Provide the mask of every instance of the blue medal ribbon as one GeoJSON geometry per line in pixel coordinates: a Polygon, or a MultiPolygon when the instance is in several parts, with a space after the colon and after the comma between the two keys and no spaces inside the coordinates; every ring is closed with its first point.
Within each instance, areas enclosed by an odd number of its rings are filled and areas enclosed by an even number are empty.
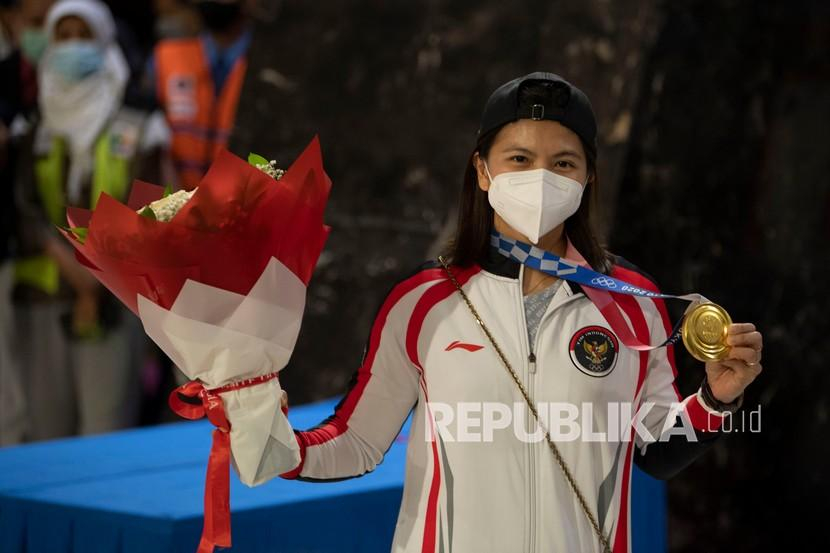
{"type": "Polygon", "coordinates": [[[491,245],[503,256],[549,275],[584,286],[615,293],[657,299],[683,299],[692,303],[674,327],[668,338],[659,346],[636,347],[641,350],[654,349],[676,343],[680,338],[682,323],[687,312],[698,303],[709,302],[706,298],[697,293],[681,295],[665,294],[643,289],[625,281],[598,272],[594,270],[527,243],[508,237],[494,229],[491,233],[491,245]]]}

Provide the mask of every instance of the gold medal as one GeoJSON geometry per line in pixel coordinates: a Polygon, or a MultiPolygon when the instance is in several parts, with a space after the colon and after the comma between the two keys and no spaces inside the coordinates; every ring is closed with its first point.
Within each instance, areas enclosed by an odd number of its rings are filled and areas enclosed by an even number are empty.
{"type": "Polygon", "coordinates": [[[726,340],[728,329],[732,322],[728,313],[720,306],[710,302],[697,304],[685,317],[682,327],[682,339],[686,348],[695,359],[703,362],[719,360],[727,356],[729,349],[726,340]]]}

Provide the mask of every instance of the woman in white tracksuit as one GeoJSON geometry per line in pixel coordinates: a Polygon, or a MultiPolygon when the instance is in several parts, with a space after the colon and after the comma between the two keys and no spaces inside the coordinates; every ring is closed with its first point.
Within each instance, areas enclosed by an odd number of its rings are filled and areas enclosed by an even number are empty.
{"type": "MultiPolygon", "coordinates": [[[[751,323],[729,326],[727,359],[706,362],[706,377],[699,391],[684,399],[677,393],[672,346],[643,351],[628,348],[581,286],[511,259],[492,244],[491,231],[501,233],[502,241],[518,240],[647,290],[657,290],[653,280],[626,261],[602,249],[589,220],[592,196],[597,186],[596,122],[587,96],[557,75],[534,73],[502,85],[488,100],[462,190],[458,228],[445,256],[450,266],[430,262],[392,288],[375,319],[363,360],[348,391],[331,417],[313,429],[296,433],[303,457],[300,465],[282,477],[322,481],[369,473],[381,460],[414,406],[415,414],[409,438],[404,492],[392,548],[393,552],[544,552],[631,551],[629,502],[632,462],[654,476],[666,479],[690,463],[717,438],[724,414],[739,408],[745,387],[759,374],[762,338],[751,323]],[[538,428],[526,401],[533,403],[557,447],[561,464],[538,428]],[[632,417],[627,412],[643,414],[638,424],[626,425],[632,417]]],[[[626,323],[639,341],[657,346],[672,332],[663,300],[614,294],[626,323]]]]}

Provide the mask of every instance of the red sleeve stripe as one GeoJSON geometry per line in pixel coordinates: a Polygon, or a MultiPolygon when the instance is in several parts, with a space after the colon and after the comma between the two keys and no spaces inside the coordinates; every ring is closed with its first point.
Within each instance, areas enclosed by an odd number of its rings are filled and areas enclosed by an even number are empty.
{"type": "Polygon", "coordinates": [[[422,376],[421,385],[425,396],[426,408],[430,415],[429,419],[431,435],[432,463],[433,471],[427,503],[426,515],[422,540],[422,553],[434,553],[436,546],[436,527],[438,500],[441,482],[441,475],[437,444],[437,440],[433,423],[433,419],[429,405],[425,382],[422,376]]]}
{"type": "Polygon", "coordinates": [[[713,432],[718,430],[723,424],[724,417],[710,413],[701,404],[696,394],[686,403],[686,412],[693,427],[697,430],[705,432],[713,432]]]}
{"type": "MultiPolygon", "coordinates": [[[[617,527],[613,546],[614,552],[628,552],[628,515],[629,493],[633,438],[627,450],[619,503],[617,527]]],[[[646,343],[650,343],[649,329],[642,309],[638,301],[632,296],[611,292],[612,296],[625,312],[631,322],[635,334],[640,341],[646,343]]],[[[627,281],[637,286],[654,290],[654,284],[633,271],[626,271],[615,266],[611,275],[627,281]]],[[[640,371],[634,397],[638,395],[645,380],[647,369],[648,351],[640,351],[640,371]]],[[[631,431],[633,437],[633,427],[631,431]]]]}
{"type": "MultiPolygon", "coordinates": [[[[611,292],[611,296],[627,315],[636,336],[640,341],[647,344],[651,342],[650,335],[643,310],[638,301],[630,295],[611,292]]],[[[636,286],[648,289],[655,290],[654,284],[635,272],[625,270],[616,265],[612,272],[612,276],[625,280],[636,286]]],[[[639,392],[645,380],[647,369],[648,351],[640,351],[640,371],[636,388],[635,397],[639,392]]]]}
{"type": "MultiPolygon", "coordinates": [[[[693,427],[697,430],[707,432],[717,431],[723,425],[723,417],[709,413],[700,403],[697,396],[693,396],[686,404],[686,410],[693,427]]],[[[615,266],[614,271],[614,276],[619,275],[620,279],[628,281],[640,287],[659,292],[655,284],[635,271],[615,266]]],[[[675,378],[672,383],[678,402],[683,400],[676,384],[677,371],[673,344],[666,348],[666,353],[675,378]]],[[[671,333],[672,328],[664,300],[660,299],[653,299],[662,319],[667,336],[671,333]]]]}
{"type": "Polygon", "coordinates": [[[395,286],[384,302],[373,324],[371,332],[366,356],[358,370],[356,382],[336,408],[334,414],[321,425],[313,429],[299,433],[298,439],[305,442],[305,446],[319,445],[335,438],[346,431],[350,418],[361,398],[371,378],[373,365],[380,342],[383,329],[386,324],[389,313],[401,298],[422,284],[443,277],[443,270],[439,268],[432,268],[423,270],[395,286]]]}
{"type": "MultiPolygon", "coordinates": [[[[653,300],[661,316],[666,334],[667,339],[673,330],[664,299],[655,298],[653,300]]],[[[682,397],[676,385],[677,371],[674,350],[674,344],[665,347],[667,358],[671,367],[674,378],[672,384],[678,401],[682,401],[682,397]]]]}
{"type": "MultiPolygon", "coordinates": [[[[626,468],[623,475],[623,480],[621,488],[617,530],[613,546],[615,552],[627,552],[628,540],[628,508],[630,469],[632,450],[630,442],[626,456],[626,468]]],[[[639,304],[633,296],[615,294],[615,299],[628,316],[635,333],[640,341],[648,343],[649,339],[648,327],[639,304]]],[[[637,386],[635,391],[634,398],[638,395],[645,379],[647,366],[648,352],[643,350],[640,354],[640,368],[637,386]]]]}
{"type": "MultiPolygon", "coordinates": [[[[660,292],[656,284],[636,271],[615,265],[613,269],[612,276],[631,283],[641,288],[656,292],[660,292]]],[[[667,338],[672,331],[672,325],[663,299],[656,298],[652,300],[657,308],[662,320],[667,338]]],[[[682,401],[682,397],[677,388],[676,383],[677,372],[673,345],[666,346],[666,354],[675,379],[672,383],[678,401],[682,401]]],[[[650,339],[644,342],[650,343],[650,339]]]]}
{"type": "MultiPolygon", "coordinates": [[[[425,318],[431,309],[441,301],[453,294],[457,289],[450,279],[446,279],[427,290],[419,300],[414,309],[406,333],[406,350],[411,361],[419,370],[421,377],[421,385],[428,410],[428,395],[425,374],[418,355],[418,341],[425,318]]],[[[433,475],[429,490],[422,542],[422,553],[434,553],[436,546],[436,530],[437,512],[441,477],[437,446],[437,440],[434,434],[434,428],[430,427],[433,433],[432,440],[433,475]]],[[[462,286],[474,275],[480,271],[480,267],[474,265],[468,268],[454,272],[457,281],[462,286]]]]}
{"type": "MultiPolygon", "coordinates": [[[[406,350],[409,358],[423,375],[423,368],[419,362],[418,348],[418,339],[425,319],[430,310],[438,303],[456,292],[456,288],[452,281],[447,279],[427,290],[419,300],[414,309],[406,333],[406,350]]],[[[476,264],[468,268],[454,271],[457,282],[462,286],[475,274],[481,270],[476,264]]]]}

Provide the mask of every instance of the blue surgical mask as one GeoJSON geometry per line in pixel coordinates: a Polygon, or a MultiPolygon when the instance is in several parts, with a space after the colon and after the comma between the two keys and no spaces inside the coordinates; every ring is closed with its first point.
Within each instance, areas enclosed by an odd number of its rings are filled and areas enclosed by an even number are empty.
{"type": "Polygon", "coordinates": [[[103,50],[96,42],[87,40],[72,40],[53,45],[46,61],[48,68],[63,76],[67,81],[79,81],[99,71],[103,63],[103,50]]]}

